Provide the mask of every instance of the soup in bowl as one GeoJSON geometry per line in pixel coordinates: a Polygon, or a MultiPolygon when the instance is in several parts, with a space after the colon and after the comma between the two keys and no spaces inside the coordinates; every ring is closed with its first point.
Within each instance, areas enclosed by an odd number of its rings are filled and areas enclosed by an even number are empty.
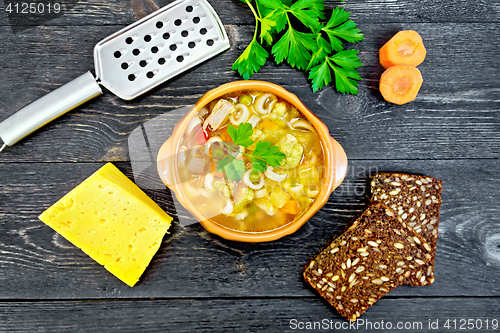
{"type": "Polygon", "coordinates": [[[158,171],[163,181],[174,193],[183,206],[187,208],[207,230],[228,239],[253,242],[274,240],[295,231],[325,204],[330,194],[342,181],[346,173],[347,161],[343,148],[330,136],[327,127],[303,105],[298,98],[281,87],[270,83],[258,81],[239,81],[224,85],[205,94],[177,125],[172,136],[161,148],[158,157],[158,171]]]}

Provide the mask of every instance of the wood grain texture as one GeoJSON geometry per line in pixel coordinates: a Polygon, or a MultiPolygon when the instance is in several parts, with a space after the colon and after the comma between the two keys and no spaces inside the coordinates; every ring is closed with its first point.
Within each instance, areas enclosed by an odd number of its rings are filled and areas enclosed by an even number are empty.
{"type": "MultiPolygon", "coordinates": [[[[159,138],[167,134],[179,117],[172,110],[194,103],[207,90],[240,78],[229,68],[251,40],[255,20],[246,6],[238,0],[210,1],[224,23],[231,42],[231,49],[175,78],[134,101],[124,102],[106,90],[105,95],[67,114],[0,155],[0,332],[14,331],[89,332],[180,332],[289,331],[291,318],[304,322],[327,319],[341,325],[345,320],[302,281],[302,266],[362,211],[366,203],[366,177],[376,171],[394,171],[423,174],[443,179],[444,188],[434,285],[424,287],[398,286],[360,318],[373,322],[423,322],[423,328],[404,330],[410,332],[428,331],[428,321],[439,319],[439,331],[461,331],[444,328],[445,319],[483,319],[483,328],[471,332],[498,332],[484,326],[485,320],[500,319],[500,225],[499,221],[500,87],[498,24],[500,20],[500,1],[422,0],[376,0],[325,1],[327,11],[338,5],[350,11],[367,39],[352,47],[360,50],[362,80],[358,96],[340,95],[331,86],[313,94],[305,73],[269,61],[254,78],[279,84],[294,93],[329,126],[331,135],[344,146],[350,162],[346,180],[331,196],[329,202],[297,232],[276,242],[259,244],[235,243],[210,234],[198,224],[183,228],[176,221],[138,285],[131,289],[36,218],[40,213],[100,167],[103,161],[117,161],[116,165],[133,179],[128,137],[145,122],[165,114],[169,126],[152,128],[159,138]],[[425,81],[415,102],[401,106],[384,102],[377,89],[382,68],[378,63],[378,50],[396,31],[414,29],[422,35],[429,54],[420,67],[425,81]]],[[[98,41],[172,0],[70,0],[77,4],[58,18],[38,26],[21,17],[13,28],[5,11],[4,2],[0,2],[0,90],[0,120],[93,67],[93,47],[98,41]]],[[[187,214],[174,206],[170,192],[159,184],[153,166],[145,164],[146,172],[134,180],[169,214],[187,214]]],[[[361,328],[362,332],[383,331],[361,328]]]]}
{"type": "Polygon", "coordinates": [[[396,299],[384,298],[368,309],[349,330],[349,323],[325,302],[316,298],[307,299],[293,298],[282,299],[169,300],[73,302],[16,302],[0,303],[1,330],[20,332],[48,331],[53,332],[150,332],[185,332],[189,333],[196,332],[294,332],[345,331],[352,330],[358,332],[463,332],[469,318],[473,328],[466,332],[497,332],[500,313],[498,298],[452,298],[448,299],[432,298],[410,298],[396,299]],[[429,322],[438,325],[438,330],[429,329],[429,322]],[[308,322],[312,325],[317,322],[315,329],[305,329],[308,322]],[[443,327],[450,318],[450,328],[443,327]],[[481,329],[477,329],[480,320],[482,324],[481,329]],[[487,319],[489,330],[485,328],[487,319]],[[492,328],[492,321],[497,324],[492,328]],[[453,323],[456,319],[456,330],[453,323]],[[396,329],[402,327],[407,329],[396,329]]]}
{"type": "MultiPolygon", "coordinates": [[[[136,287],[129,288],[39,220],[38,215],[102,165],[91,163],[6,163],[0,170],[0,220],[2,232],[0,236],[0,299],[52,299],[186,297],[248,297],[311,296],[315,293],[304,286],[301,274],[303,265],[333,237],[341,232],[353,218],[361,213],[366,202],[366,180],[368,174],[379,171],[395,171],[424,174],[442,179],[444,187],[435,273],[437,282],[427,287],[397,287],[390,296],[500,296],[498,281],[500,277],[500,239],[498,179],[499,160],[398,161],[351,161],[346,181],[332,194],[329,203],[297,232],[292,235],[271,243],[251,244],[228,241],[208,233],[199,225],[184,227],[174,224],[149,268],[136,287]]],[[[176,214],[168,190],[146,191],[159,205],[170,213],[176,214]]],[[[129,163],[118,163],[120,169],[132,177],[129,163]]]]}
{"type": "MultiPolygon", "coordinates": [[[[340,95],[331,86],[313,94],[305,74],[286,65],[275,65],[271,61],[253,78],[280,84],[295,94],[327,124],[333,137],[343,145],[350,159],[410,159],[497,158],[500,154],[500,99],[499,66],[495,63],[498,49],[497,24],[413,24],[403,26],[399,24],[359,24],[367,39],[356,45],[360,50],[360,57],[365,66],[359,70],[362,77],[359,96],[340,95]],[[378,64],[378,48],[397,31],[403,28],[413,28],[421,33],[428,49],[427,58],[420,67],[425,81],[415,102],[400,106],[385,102],[378,91],[378,81],[383,68],[378,64]],[[468,43],[451,42],[463,39],[468,43]]],[[[179,107],[192,104],[205,92],[221,84],[239,79],[238,75],[230,70],[230,66],[250,40],[253,30],[246,26],[226,26],[232,45],[230,50],[192,69],[133,101],[123,101],[109,92],[53,122],[2,154],[2,162],[18,162],[127,160],[127,139],[130,133],[142,123],[164,113],[179,107]]],[[[117,30],[117,26],[99,27],[43,27],[14,36],[6,27],[0,27],[0,48],[5,50],[0,73],[4,79],[0,83],[4,95],[0,101],[0,121],[6,118],[18,109],[93,67],[92,47],[103,37],[117,30]]]]}
{"type": "MultiPolygon", "coordinates": [[[[474,2],[457,0],[424,0],[417,2],[409,0],[389,1],[359,0],[342,3],[334,0],[325,0],[325,7],[328,11],[337,6],[343,7],[348,11],[352,12],[352,18],[359,21],[377,23],[467,22],[474,23],[499,22],[500,3],[496,1],[479,0],[474,2]]],[[[68,26],[72,25],[95,26],[114,24],[120,24],[127,25],[133,23],[137,18],[142,17],[156,7],[162,7],[174,1],[171,0],[129,0],[125,1],[115,0],[104,1],[100,0],[71,0],[70,4],[77,3],[69,10],[63,9],[64,15],[43,24],[49,26],[68,26]]],[[[224,24],[243,24],[254,25],[254,19],[248,7],[239,0],[215,0],[209,1],[216,11],[224,24]],[[240,13],[238,16],[233,13],[240,13]]],[[[3,2],[0,6],[0,25],[10,25],[3,2]]],[[[18,25],[32,25],[27,14],[24,19],[20,18],[18,25]]]]}

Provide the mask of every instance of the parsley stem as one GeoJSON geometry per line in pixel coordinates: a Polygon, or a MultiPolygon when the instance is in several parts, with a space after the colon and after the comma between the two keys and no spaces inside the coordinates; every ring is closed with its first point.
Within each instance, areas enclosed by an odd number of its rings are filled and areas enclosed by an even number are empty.
{"type": "Polygon", "coordinates": [[[250,8],[256,20],[256,25],[254,33],[254,35],[253,39],[255,40],[257,39],[257,35],[258,25],[260,21],[260,17],[259,16],[256,12],[254,8],[249,0],[245,0],[245,1],[250,8]]]}
{"type": "Polygon", "coordinates": [[[259,17],[262,18],[262,16],[258,5],[256,1],[256,6],[257,12],[259,17]]]}
{"type": "Polygon", "coordinates": [[[255,11],[255,10],[250,1],[249,0],[245,0],[245,1],[250,8],[256,20],[258,21],[260,18],[255,11]]]}
{"type": "MultiPolygon", "coordinates": [[[[229,152],[229,156],[230,154],[232,157],[232,153],[235,152],[241,153],[243,155],[248,156],[252,158],[254,158],[268,162],[264,159],[259,157],[255,157],[253,154],[249,154],[244,152],[242,152],[238,149],[236,149],[234,148],[235,144],[228,144],[224,142],[221,142],[228,148],[229,152]]],[[[234,156],[233,157],[234,159],[234,156]]]]}
{"type": "Polygon", "coordinates": [[[294,28],[292,27],[288,13],[288,11],[286,11],[286,15],[289,27],[292,29],[294,28]]]}

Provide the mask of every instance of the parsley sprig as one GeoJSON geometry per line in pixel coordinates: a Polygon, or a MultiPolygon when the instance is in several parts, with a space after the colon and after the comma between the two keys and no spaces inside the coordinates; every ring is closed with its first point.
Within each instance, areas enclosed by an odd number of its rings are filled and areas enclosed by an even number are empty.
{"type": "MultiPolygon", "coordinates": [[[[227,178],[236,181],[240,181],[246,171],[244,160],[239,159],[234,156],[240,153],[239,145],[247,148],[254,144],[254,140],[250,139],[253,133],[252,125],[248,123],[244,123],[236,127],[230,124],[227,126],[227,131],[234,143],[229,143],[223,142],[227,149],[229,154],[218,162],[216,166],[218,172],[224,172],[227,178]]],[[[256,172],[264,172],[268,165],[275,167],[279,166],[281,161],[286,157],[277,146],[272,146],[272,143],[264,141],[257,141],[254,151],[250,154],[243,152],[240,154],[247,156],[251,157],[253,170],[256,172]]]]}
{"type": "Polygon", "coordinates": [[[262,68],[270,54],[263,46],[272,46],[271,51],[277,64],[281,63],[286,61],[291,67],[307,71],[314,92],[322,88],[332,82],[332,72],[335,79],[336,90],[342,93],[358,94],[358,82],[361,78],[356,69],[362,66],[357,50],[344,50],[343,42],[357,43],[365,38],[357,27],[356,23],[349,19],[350,13],[339,7],[334,8],[331,16],[327,22],[321,22],[327,18],[324,12],[324,0],[255,0],[255,9],[251,0],[240,0],[249,6],[256,20],[256,26],[253,38],[249,45],[232,66],[232,70],[237,70],[244,79],[248,79],[262,68]]]}

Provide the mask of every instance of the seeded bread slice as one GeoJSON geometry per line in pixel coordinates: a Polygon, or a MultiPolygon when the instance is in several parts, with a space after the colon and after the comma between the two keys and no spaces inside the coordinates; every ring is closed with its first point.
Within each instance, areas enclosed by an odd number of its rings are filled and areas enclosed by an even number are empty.
{"type": "Polygon", "coordinates": [[[342,315],[354,322],[366,309],[399,284],[404,278],[408,278],[415,273],[415,268],[425,264],[431,250],[430,246],[410,227],[400,219],[396,218],[394,214],[386,205],[379,203],[373,203],[365,211],[351,226],[305,266],[303,275],[305,280],[342,315]]]}
{"type": "Polygon", "coordinates": [[[384,203],[425,239],[432,249],[432,257],[426,265],[408,279],[406,279],[401,283],[415,286],[420,286],[433,283],[434,279],[434,265],[436,249],[441,201],[442,181],[438,179],[424,176],[412,175],[396,173],[381,173],[373,176],[371,183],[371,190],[372,196],[371,201],[384,203]]]}

